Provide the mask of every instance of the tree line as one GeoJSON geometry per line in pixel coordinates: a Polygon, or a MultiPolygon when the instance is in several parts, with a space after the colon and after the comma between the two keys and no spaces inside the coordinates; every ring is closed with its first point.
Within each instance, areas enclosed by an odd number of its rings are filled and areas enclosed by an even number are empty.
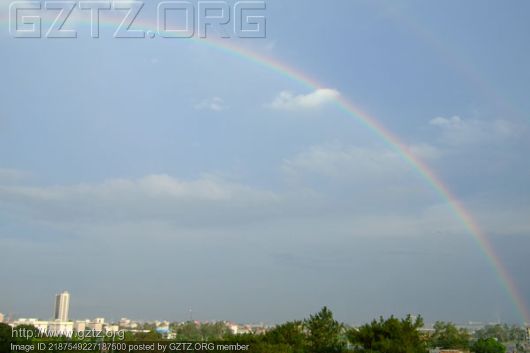
{"type": "MultiPolygon", "coordinates": [[[[433,349],[453,349],[465,352],[484,353],[505,353],[508,347],[517,352],[530,352],[525,330],[516,326],[500,325],[487,326],[471,334],[466,330],[457,328],[453,323],[437,322],[431,330],[423,330],[424,325],[422,317],[414,318],[410,316],[401,319],[393,316],[386,319],[382,317],[359,327],[351,327],[337,321],[329,308],[325,307],[318,312],[303,320],[287,322],[261,333],[249,333],[234,335],[224,323],[197,324],[193,322],[181,324],[171,324],[169,329],[176,334],[176,341],[213,342],[237,342],[241,344],[248,344],[252,353],[423,353],[427,353],[433,349]]],[[[8,352],[10,343],[27,343],[28,341],[21,338],[13,338],[11,326],[0,324],[0,352],[8,352]]],[[[126,332],[125,341],[162,341],[162,335],[156,331],[154,326],[147,332],[126,332]]],[[[32,329],[30,325],[14,329],[32,329]]],[[[57,338],[57,340],[65,340],[68,338],[57,338]]]]}

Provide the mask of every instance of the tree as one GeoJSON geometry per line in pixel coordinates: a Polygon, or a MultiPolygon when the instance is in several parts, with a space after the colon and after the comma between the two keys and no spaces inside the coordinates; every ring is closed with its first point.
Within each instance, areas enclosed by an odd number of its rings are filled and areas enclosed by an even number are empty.
{"type": "Polygon", "coordinates": [[[264,335],[263,340],[265,343],[273,345],[285,345],[290,347],[293,353],[299,353],[304,352],[304,349],[307,344],[307,338],[304,332],[303,322],[299,321],[295,321],[293,322],[288,322],[278,326],[269,331],[264,335]]]}
{"type": "Polygon", "coordinates": [[[199,324],[193,321],[188,321],[184,323],[177,326],[175,330],[176,335],[178,340],[191,341],[202,341],[203,337],[200,326],[199,324]]]}
{"type": "Polygon", "coordinates": [[[474,343],[472,347],[472,351],[475,353],[505,353],[506,351],[506,347],[495,339],[493,338],[489,338],[487,339],[480,339],[474,343]]]}
{"type": "Polygon", "coordinates": [[[423,319],[420,317],[413,321],[410,315],[407,318],[400,320],[392,316],[386,320],[381,317],[378,321],[374,320],[370,324],[366,324],[357,329],[351,329],[348,333],[348,337],[350,341],[355,347],[355,352],[392,353],[427,353],[426,345],[418,329],[423,326],[423,319]]]}
{"type": "Polygon", "coordinates": [[[226,336],[230,331],[226,324],[222,322],[217,322],[213,323],[205,323],[200,325],[200,331],[203,340],[209,341],[214,340],[219,340],[226,336]]]}
{"type": "Polygon", "coordinates": [[[515,325],[509,326],[506,324],[498,324],[496,325],[489,325],[479,330],[475,334],[475,338],[481,339],[494,338],[501,342],[521,342],[525,340],[526,334],[524,329],[515,325]]]}
{"type": "Polygon", "coordinates": [[[13,330],[13,338],[16,344],[28,344],[30,343],[39,336],[40,331],[33,325],[25,324],[16,326],[13,330]]]}
{"type": "Polygon", "coordinates": [[[323,307],[319,313],[312,315],[304,321],[304,325],[307,330],[308,336],[307,338],[309,353],[331,353],[342,352],[345,347],[345,343],[342,337],[343,325],[335,320],[331,311],[327,307],[323,307]]]}
{"type": "Polygon", "coordinates": [[[470,338],[469,333],[463,329],[459,329],[452,323],[443,322],[437,321],[434,326],[434,332],[431,337],[430,342],[431,347],[435,348],[452,349],[465,349],[469,348],[469,344],[470,338]]]}
{"type": "Polygon", "coordinates": [[[0,323],[0,352],[10,352],[11,350],[11,345],[14,341],[13,337],[12,336],[12,330],[11,326],[8,325],[3,323],[0,323]]]}

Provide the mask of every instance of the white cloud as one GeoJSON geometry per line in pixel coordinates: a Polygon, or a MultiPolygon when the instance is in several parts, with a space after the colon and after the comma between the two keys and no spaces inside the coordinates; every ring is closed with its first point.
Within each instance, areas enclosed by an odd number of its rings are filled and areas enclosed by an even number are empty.
{"type": "MultiPolygon", "coordinates": [[[[281,191],[269,191],[208,175],[192,180],[182,180],[164,174],[150,175],[136,179],[112,179],[98,183],[51,186],[25,186],[0,184],[0,214],[31,224],[42,224],[60,229],[88,234],[108,234],[115,230],[116,236],[127,236],[132,230],[148,234],[154,229],[164,229],[168,235],[179,234],[183,230],[203,234],[209,230],[223,234],[236,233],[243,237],[255,233],[257,229],[265,229],[271,234],[283,234],[287,229],[302,238],[307,234],[331,231],[335,235],[344,234],[362,236],[387,236],[391,235],[418,236],[466,232],[446,204],[438,205],[439,197],[393,150],[334,145],[315,146],[283,162],[284,171],[292,178],[290,187],[281,191]]],[[[510,219],[513,225],[504,230],[520,232],[529,228],[523,211],[510,219]]],[[[497,221],[487,225],[486,230],[499,229],[497,221]]],[[[499,224],[509,226],[503,219],[499,224]]]]}
{"type": "Polygon", "coordinates": [[[450,118],[439,117],[432,119],[430,122],[431,125],[443,127],[457,127],[461,125],[462,124],[462,120],[459,116],[455,116],[450,118]]]}
{"type": "Polygon", "coordinates": [[[387,148],[376,148],[353,146],[344,146],[336,143],[315,146],[291,158],[284,160],[282,168],[286,176],[288,182],[299,187],[306,187],[312,190],[317,190],[324,195],[335,198],[336,202],[346,202],[349,209],[359,213],[367,210],[384,212],[398,207],[417,208],[429,203],[436,199],[437,195],[430,190],[428,184],[422,181],[420,175],[406,163],[398,152],[387,148]],[[407,199],[406,206],[402,201],[407,199]]]}
{"type": "Polygon", "coordinates": [[[396,176],[396,171],[405,172],[409,169],[396,152],[386,149],[379,149],[354,146],[343,146],[339,144],[316,145],[304,152],[284,161],[283,169],[289,174],[296,173],[304,173],[318,174],[334,178],[363,179],[371,179],[375,177],[396,176]]]}
{"type": "Polygon", "coordinates": [[[492,142],[500,142],[517,136],[520,132],[521,128],[517,126],[513,123],[506,120],[496,120],[490,121],[474,119],[463,119],[457,115],[449,118],[441,117],[434,118],[430,122],[431,125],[442,129],[442,138],[443,142],[453,145],[463,145],[478,144],[492,142]]]}
{"type": "Polygon", "coordinates": [[[215,97],[207,99],[206,99],[195,105],[195,108],[199,110],[209,110],[217,112],[222,111],[228,108],[225,103],[223,99],[219,97],[215,97]]]}
{"type": "MultiPolygon", "coordinates": [[[[257,222],[275,223],[292,222],[299,224],[301,233],[305,231],[304,222],[310,219],[319,219],[323,224],[336,223],[341,216],[350,219],[354,213],[360,217],[376,218],[384,216],[398,208],[405,213],[424,205],[436,197],[426,186],[418,182],[416,175],[397,153],[392,150],[328,144],[313,147],[282,162],[281,169],[285,176],[286,185],[272,191],[210,175],[188,180],[178,179],[168,175],[150,175],[135,179],[126,178],[105,180],[101,182],[51,186],[11,185],[0,183],[0,213],[35,222],[42,222],[56,227],[60,225],[86,227],[118,225],[131,225],[149,222],[165,224],[176,229],[183,227],[202,229],[213,227],[226,230],[233,226],[253,224],[257,222]],[[406,198],[407,206],[402,207],[406,198]]],[[[365,224],[364,233],[370,233],[365,224]]]]}
{"type": "Polygon", "coordinates": [[[119,195],[127,198],[134,198],[140,196],[163,199],[209,201],[234,201],[238,198],[252,198],[265,195],[240,184],[227,182],[212,176],[204,176],[198,179],[189,181],[180,180],[164,174],[158,175],[149,175],[139,179],[111,179],[98,184],[80,184],[69,186],[31,187],[24,187],[0,188],[1,192],[5,194],[19,195],[34,199],[49,200],[65,200],[80,197],[95,197],[107,201],[117,199],[119,195]]]}
{"type": "MultiPolygon", "coordinates": [[[[32,224],[37,223],[55,228],[82,229],[88,234],[103,229],[134,229],[137,225],[158,224],[168,229],[168,234],[177,233],[184,229],[200,233],[207,229],[228,233],[234,230],[244,235],[246,229],[253,234],[256,228],[262,227],[277,235],[284,231],[288,224],[293,233],[304,234],[315,231],[318,224],[322,230],[331,229],[338,234],[355,232],[360,235],[415,235],[462,232],[461,226],[447,206],[432,207],[440,202],[439,195],[403,160],[398,152],[384,147],[361,147],[331,143],[312,147],[282,161],[281,170],[285,176],[285,184],[272,191],[211,175],[205,175],[195,179],[185,180],[162,174],[150,175],[139,178],[110,179],[102,182],[52,186],[34,186],[0,181],[0,214],[32,224]]],[[[408,147],[415,154],[435,158],[439,152],[429,144],[408,147]]],[[[529,227],[520,211],[513,219],[514,226],[505,229],[514,232],[521,232],[529,227]]],[[[488,231],[505,222],[497,220],[484,228],[488,231]]],[[[16,171],[0,170],[0,175],[19,175],[16,171]]]]}
{"type": "Polygon", "coordinates": [[[330,103],[339,98],[340,94],[337,90],[332,89],[322,88],[305,95],[302,94],[296,95],[288,91],[284,91],[279,94],[269,106],[274,109],[283,110],[299,110],[319,108],[320,107],[330,103]]]}
{"type": "Polygon", "coordinates": [[[116,220],[133,222],[144,219],[185,222],[202,220],[206,223],[213,219],[222,219],[225,215],[232,220],[240,215],[241,211],[247,209],[252,205],[259,208],[277,201],[278,197],[274,193],[256,189],[242,184],[229,182],[213,176],[206,176],[193,180],[180,180],[167,175],[149,175],[139,179],[112,179],[100,183],[59,186],[0,186],[0,209],[11,212],[29,214],[31,218],[35,218],[57,222],[82,221],[90,220],[95,222],[116,220]]]}

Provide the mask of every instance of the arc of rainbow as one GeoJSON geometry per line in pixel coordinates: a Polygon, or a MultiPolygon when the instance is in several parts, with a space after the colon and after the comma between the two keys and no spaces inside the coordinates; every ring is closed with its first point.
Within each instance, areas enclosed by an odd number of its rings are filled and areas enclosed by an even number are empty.
{"type": "MultiPolygon", "coordinates": [[[[530,315],[525,301],[519,291],[516,284],[502,262],[484,231],[480,227],[471,214],[443,182],[420,158],[416,157],[401,140],[376,119],[345,98],[341,96],[336,100],[337,107],[345,113],[359,121],[365,127],[381,138],[391,148],[398,151],[401,158],[411,166],[422,178],[426,180],[441,197],[447,201],[454,213],[473,237],[491,264],[501,285],[512,299],[517,310],[524,322],[530,322],[530,315]]],[[[206,42],[211,46],[232,54],[248,59],[262,66],[269,68],[300,83],[312,89],[319,89],[324,87],[305,74],[278,61],[236,46],[215,40],[210,40],[206,42]]]]}
{"type": "MultiPolygon", "coordinates": [[[[397,151],[401,158],[434,189],[437,194],[449,204],[452,211],[473,237],[479,247],[489,261],[501,286],[511,299],[523,323],[530,323],[530,312],[515,282],[495,251],[491,242],[471,214],[436,174],[421,159],[414,155],[400,139],[375,118],[341,95],[335,101],[336,105],[341,111],[357,120],[362,125],[381,139],[391,148],[397,151]]],[[[268,69],[299,83],[312,90],[326,88],[308,75],[278,60],[233,44],[228,40],[208,38],[199,38],[195,37],[188,38],[196,43],[202,44],[241,59],[251,62],[268,69]]],[[[136,25],[140,24],[145,31],[150,28],[152,32],[157,32],[158,25],[155,21],[137,20],[136,25]]],[[[123,18],[108,17],[99,21],[101,25],[115,26],[121,24],[123,18]]],[[[0,18],[0,22],[8,23],[7,18],[0,18]]],[[[77,21],[90,26],[91,22],[77,21]]]]}

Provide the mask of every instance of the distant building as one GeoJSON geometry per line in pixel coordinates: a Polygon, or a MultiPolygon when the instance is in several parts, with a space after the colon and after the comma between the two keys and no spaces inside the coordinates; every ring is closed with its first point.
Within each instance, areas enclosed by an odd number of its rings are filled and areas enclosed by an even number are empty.
{"type": "Polygon", "coordinates": [[[87,328],[88,330],[92,330],[98,332],[104,331],[103,330],[103,324],[92,322],[91,322],[87,324],[87,328]]]}
{"type": "Polygon", "coordinates": [[[230,323],[227,325],[229,330],[230,330],[232,334],[237,335],[239,332],[239,328],[237,324],[233,323],[230,323]]]}
{"type": "Polygon", "coordinates": [[[238,334],[250,334],[248,333],[257,334],[261,334],[266,332],[267,328],[263,325],[239,324],[228,322],[227,321],[226,326],[232,333],[233,334],[237,335],[238,334]]]}
{"type": "Polygon", "coordinates": [[[88,323],[87,324],[87,329],[92,330],[99,332],[103,331],[103,330],[105,323],[105,319],[103,318],[95,318],[94,320],[88,323]]]}
{"type": "Polygon", "coordinates": [[[120,318],[119,324],[120,328],[127,329],[135,329],[138,327],[138,323],[127,318],[122,318],[121,320],[120,318]]]}
{"type": "Polygon", "coordinates": [[[156,332],[162,334],[168,334],[170,332],[169,327],[165,326],[160,326],[156,328],[156,332]]]}
{"type": "Polygon", "coordinates": [[[55,313],[54,318],[59,321],[66,322],[68,321],[68,317],[69,305],[70,294],[66,291],[63,292],[56,295],[55,308],[55,313]]]}
{"type": "Polygon", "coordinates": [[[119,325],[113,324],[109,324],[105,326],[104,327],[104,331],[107,332],[113,332],[115,333],[119,331],[120,330],[119,325]]]}
{"type": "Polygon", "coordinates": [[[75,321],[74,324],[74,332],[83,332],[85,331],[87,326],[87,322],[85,321],[75,321]]]}
{"type": "Polygon", "coordinates": [[[0,313],[0,323],[3,323],[4,321],[4,314],[0,313]]]}
{"type": "Polygon", "coordinates": [[[29,325],[33,326],[42,333],[52,334],[60,336],[66,336],[71,337],[75,329],[75,325],[73,322],[69,322],[57,320],[49,321],[45,321],[34,318],[20,318],[16,320],[11,322],[10,325],[14,328],[21,325],[29,325]]]}
{"type": "Polygon", "coordinates": [[[48,328],[47,330],[49,334],[53,333],[54,334],[62,335],[70,337],[72,336],[74,329],[74,323],[72,322],[63,321],[55,320],[57,321],[52,321],[48,323],[48,328]]]}
{"type": "Polygon", "coordinates": [[[19,318],[19,319],[12,322],[10,326],[16,327],[22,325],[31,325],[38,329],[40,332],[44,332],[48,330],[49,323],[48,321],[44,321],[34,318],[19,318]]]}
{"type": "Polygon", "coordinates": [[[527,328],[526,326],[527,336],[527,340],[530,341],[530,326],[528,326],[527,328]]]}

